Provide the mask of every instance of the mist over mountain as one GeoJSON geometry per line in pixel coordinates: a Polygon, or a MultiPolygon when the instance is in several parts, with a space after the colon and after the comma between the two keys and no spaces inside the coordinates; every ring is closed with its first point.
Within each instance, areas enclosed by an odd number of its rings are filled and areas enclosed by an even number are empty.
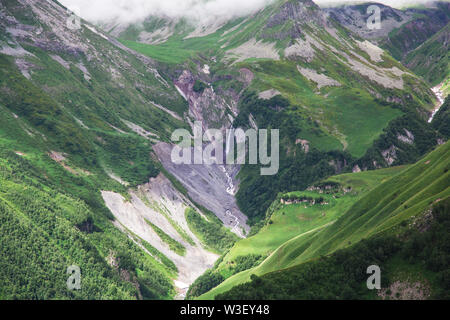
{"type": "MultiPolygon", "coordinates": [[[[152,0],[115,0],[111,1],[107,0],[62,0],[61,3],[81,16],[86,19],[93,22],[108,22],[112,20],[122,24],[128,24],[141,22],[146,18],[153,15],[171,18],[186,18],[203,23],[207,22],[211,22],[217,19],[228,19],[236,17],[241,17],[255,12],[276,1],[277,0],[248,0],[244,1],[236,0],[168,0],[164,1],[152,0]]],[[[376,2],[382,3],[394,7],[401,7],[409,5],[414,5],[434,2],[431,0],[381,0],[376,2]]],[[[367,1],[341,0],[316,0],[315,3],[322,6],[362,3],[367,1]]]]}
{"type": "Polygon", "coordinates": [[[199,0],[171,0],[167,1],[151,0],[129,0],[125,1],[119,0],[114,1],[102,0],[65,0],[60,2],[77,13],[87,20],[95,22],[107,22],[114,19],[118,22],[123,24],[140,22],[149,16],[153,15],[177,19],[178,18],[187,18],[194,21],[207,22],[213,21],[218,18],[223,19],[227,19],[244,16],[252,13],[276,1],[274,0],[250,0],[246,1],[234,0],[213,0],[209,1],[199,0]]]}

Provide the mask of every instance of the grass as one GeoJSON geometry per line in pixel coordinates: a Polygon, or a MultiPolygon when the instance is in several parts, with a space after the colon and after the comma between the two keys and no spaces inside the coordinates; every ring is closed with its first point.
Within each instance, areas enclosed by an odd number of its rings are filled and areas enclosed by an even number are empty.
{"type": "MultiPolygon", "coordinates": [[[[366,193],[379,184],[384,182],[394,175],[405,169],[404,166],[380,170],[340,175],[329,178],[324,182],[338,182],[342,189],[351,187],[351,191],[346,193],[342,190],[328,194],[309,191],[287,193],[298,196],[323,197],[329,205],[312,205],[298,204],[284,205],[280,204],[278,199],[274,205],[274,211],[270,217],[271,223],[267,223],[256,235],[240,241],[236,243],[224,257],[217,269],[221,271],[227,269],[228,265],[238,257],[253,254],[267,256],[274,253],[281,246],[286,244],[291,240],[299,239],[306,241],[326,227],[332,224],[339,218],[359,199],[366,193]]],[[[227,290],[236,284],[248,279],[253,272],[264,274],[266,270],[272,270],[272,266],[268,266],[266,260],[261,268],[259,267],[240,273],[227,280],[211,292],[200,298],[209,298],[213,295],[227,290]]]]}
{"type": "MultiPolygon", "coordinates": [[[[3,91],[0,100],[0,172],[2,235],[2,282],[1,297],[6,299],[66,299],[137,299],[137,289],[119,276],[120,269],[129,272],[131,281],[138,281],[145,299],[168,299],[174,296],[172,281],[177,275],[169,261],[162,262],[148,244],[143,244],[156,258],[150,256],[111,223],[112,216],[104,204],[99,190],[108,190],[127,195],[127,189],[108,177],[103,167],[107,168],[133,184],[142,183],[158,171],[149,159],[151,144],[129,130],[119,119],[124,117],[153,132],[158,132],[163,139],[168,136],[171,129],[185,125],[158,109],[142,104],[134,87],[135,75],[123,73],[133,84],[133,88],[126,86],[121,90],[113,90],[105,72],[90,66],[91,84],[85,82],[77,67],[66,70],[39,48],[26,48],[40,59],[31,58],[38,67],[33,74],[33,83],[23,76],[9,57],[0,54],[0,85],[3,91]],[[82,266],[85,292],[73,295],[65,289],[65,267],[75,263],[82,266]],[[50,150],[65,153],[66,159],[59,164],[48,156],[50,150]],[[105,262],[112,258],[119,259],[125,263],[116,270],[105,262]],[[86,233],[77,228],[86,223],[92,223],[93,233],[86,233]],[[120,133],[111,128],[110,123],[125,132],[120,133]],[[87,126],[85,127],[76,122],[74,115],[87,126]],[[43,254],[44,260],[35,256],[36,251],[43,254]],[[19,288],[16,283],[23,283],[25,287],[19,288]],[[21,248],[15,243],[24,243],[21,248]]],[[[143,82],[155,88],[160,86],[149,74],[143,82]]],[[[181,97],[173,106],[182,109],[181,97]]],[[[158,97],[164,97],[164,89],[159,91],[158,97]]]]}
{"type": "MultiPolygon", "coordinates": [[[[292,105],[297,106],[294,110],[287,112],[301,114],[304,118],[313,120],[297,124],[302,128],[301,138],[310,141],[311,145],[322,151],[339,150],[347,150],[353,157],[361,157],[372,144],[375,139],[379,137],[389,122],[403,114],[400,110],[380,105],[364,88],[361,84],[353,83],[346,78],[339,74],[331,75],[342,84],[342,87],[328,88],[326,93],[318,95],[315,86],[298,72],[295,63],[288,61],[266,61],[253,64],[241,64],[255,72],[256,78],[251,86],[255,91],[260,92],[273,88],[281,92],[284,97],[288,98],[292,105]]],[[[332,71],[337,67],[331,64],[327,69],[332,71]]]]}
{"type": "Polygon", "coordinates": [[[415,50],[409,53],[404,59],[406,64],[417,74],[424,77],[433,87],[443,82],[450,74],[450,63],[449,65],[450,55],[444,43],[446,35],[450,32],[450,25],[448,25],[432,37],[415,50]]]}
{"type": "MultiPolygon", "coordinates": [[[[367,239],[380,234],[395,234],[402,228],[401,223],[420,215],[435,202],[450,196],[449,178],[450,154],[450,143],[446,143],[435,150],[414,165],[404,168],[393,168],[383,174],[383,170],[363,173],[367,175],[374,174],[369,180],[374,189],[366,188],[363,196],[346,206],[335,223],[320,229],[316,229],[308,233],[303,233],[279,246],[262,264],[255,268],[245,271],[230,278],[214,289],[199,298],[202,299],[210,299],[219,293],[225,292],[238,284],[249,281],[251,274],[261,275],[285,268],[292,267],[351,246],[363,239],[367,239]],[[378,183],[374,183],[378,179],[378,183]]],[[[351,183],[357,175],[345,175],[343,182],[351,183]]],[[[237,243],[232,251],[239,247],[241,243],[237,243]]],[[[254,241],[250,238],[242,241],[254,241]]]]}

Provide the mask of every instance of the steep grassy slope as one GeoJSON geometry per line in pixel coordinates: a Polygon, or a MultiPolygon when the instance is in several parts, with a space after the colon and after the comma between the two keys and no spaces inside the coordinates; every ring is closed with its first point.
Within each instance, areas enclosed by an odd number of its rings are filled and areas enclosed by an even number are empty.
{"type": "MultiPolygon", "coordinates": [[[[0,261],[0,298],[164,299],[183,296],[171,284],[181,274],[189,283],[218,257],[204,250],[205,245],[219,252],[228,249],[237,238],[224,228],[214,234],[221,222],[208,223],[198,215],[185,215],[185,207],[197,207],[180,184],[172,180],[179,190],[175,190],[153,153],[153,146],[160,141],[168,142],[173,129],[188,128],[191,120],[211,116],[209,124],[282,128],[282,166],[279,176],[261,179],[257,167],[244,166],[240,177],[242,182],[237,198],[255,224],[263,220],[267,209],[279,193],[305,189],[313,183],[338,172],[400,164],[411,161],[433,147],[440,135],[423,121],[434,104],[434,97],[424,83],[384,52],[352,34],[330,19],[311,1],[278,1],[250,17],[227,21],[205,32],[182,26],[162,44],[154,45],[141,44],[139,36],[128,30],[122,42],[146,55],[139,54],[83,20],[79,29],[69,28],[66,23],[70,14],[55,1],[9,0],[0,2],[0,207],[2,249],[0,261]],[[81,265],[85,291],[65,291],[66,269],[69,264],[81,265]],[[204,258],[198,270],[199,255],[204,258]],[[35,252],[44,252],[46,260],[35,252]]],[[[296,221],[295,210],[274,215],[270,231],[279,237],[278,243],[257,242],[263,250],[230,258],[231,268],[220,266],[220,275],[224,277],[257,266],[280,245],[304,231],[305,238],[312,239],[360,196],[347,194],[340,199],[324,196],[331,208],[324,218],[318,206],[299,218],[299,230],[281,226],[296,221]]],[[[368,188],[385,174],[368,173],[356,190],[368,188]]],[[[148,31],[157,31],[162,25],[154,20],[148,31]]],[[[302,197],[312,195],[296,191],[292,195],[302,197]]],[[[288,265],[289,260],[282,258],[279,263],[288,265]]],[[[268,262],[267,271],[274,267],[268,262]]]]}
{"type": "Polygon", "coordinates": [[[414,222],[402,231],[401,237],[389,236],[371,238],[346,249],[340,250],[328,257],[324,257],[284,270],[268,274],[261,277],[252,276],[252,282],[241,285],[224,294],[217,296],[217,299],[357,299],[421,300],[428,299],[447,299],[450,295],[448,262],[450,258],[448,248],[450,225],[450,198],[448,197],[435,204],[427,213],[424,220],[414,222]],[[366,283],[368,276],[367,267],[375,264],[381,268],[381,290],[368,290],[366,283]]]}
{"type": "Polygon", "coordinates": [[[441,82],[448,76],[448,24],[450,20],[450,4],[446,2],[437,2],[431,6],[410,7],[400,10],[391,8],[385,5],[375,4],[381,8],[381,29],[368,30],[366,22],[370,15],[366,13],[368,7],[374,3],[329,8],[325,9],[343,25],[366,39],[371,39],[377,42],[395,58],[417,74],[424,77],[433,87],[441,82]]]}
{"type": "Polygon", "coordinates": [[[69,16],[63,8],[55,2],[40,3],[27,1],[8,1],[1,6],[1,25],[2,31],[0,62],[2,72],[0,78],[1,94],[0,103],[19,118],[27,122],[39,132],[30,132],[49,149],[65,153],[67,158],[87,171],[102,171],[134,185],[145,182],[148,177],[158,173],[148,160],[151,142],[168,139],[173,129],[185,126],[180,117],[187,106],[181,96],[172,94],[175,90],[156,70],[149,59],[130,51],[83,21],[79,30],[71,30],[65,25],[69,16]],[[139,139],[137,133],[144,137],[139,139]],[[131,145],[137,146],[133,151],[131,145]]]}
{"type": "Polygon", "coordinates": [[[450,136],[450,129],[448,123],[449,125],[450,119],[450,96],[447,96],[447,97],[444,103],[433,119],[432,126],[441,133],[444,137],[448,139],[450,136]]]}
{"type": "Polygon", "coordinates": [[[450,4],[447,2],[438,2],[435,7],[423,9],[409,9],[413,14],[413,18],[410,22],[406,23],[389,33],[389,35],[381,41],[382,47],[389,51],[395,58],[401,61],[407,56],[407,54],[416,49],[446,26],[450,20],[450,4]]]}
{"type": "Polygon", "coordinates": [[[227,290],[240,283],[249,281],[251,274],[261,275],[300,264],[332,253],[338,250],[349,247],[359,242],[363,239],[369,239],[381,234],[387,235],[398,233],[410,223],[420,219],[433,203],[449,197],[450,190],[448,185],[449,177],[448,168],[450,164],[450,143],[445,143],[416,164],[409,167],[367,193],[346,210],[344,214],[333,224],[323,229],[316,230],[307,234],[301,234],[283,244],[258,266],[234,276],[200,298],[211,298],[227,290]]]}
{"type": "Polygon", "coordinates": [[[300,234],[304,236],[322,229],[333,223],[359,199],[372,188],[404,169],[402,166],[382,170],[340,175],[330,178],[307,191],[279,194],[277,198],[268,211],[264,226],[257,234],[236,243],[209,274],[193,284],[191,291],[197,294],[191,294],[191,298],[203,293],[195,287],[206,287],[214,282],[212,280],[222,276],[222,282],[234,274],[254,266],[254,264],[249,264],[249,260],[255,259],[260,262],[267,257],[282,244],[300,234]]]}
{"type": "MultiPolygon", "coordinates": [[[[443,29],[405,57],[404,62],[407,66],[417,74],[422,76],[433,86],[435,86],[446,81],[448,82],[450,77],[450,69],[449,65],[450,61],[450,24],[443,28],[443,29]]],[[[449,92],[449,84],[444,85],[444,92],[446,96],[449,92]]]]}

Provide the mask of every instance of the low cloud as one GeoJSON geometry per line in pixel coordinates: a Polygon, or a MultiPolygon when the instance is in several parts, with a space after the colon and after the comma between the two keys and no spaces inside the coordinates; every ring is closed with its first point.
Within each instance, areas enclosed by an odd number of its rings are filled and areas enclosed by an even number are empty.
{"type": "Polygon", "coordinates": [[[219,19],[225,19],[247,15],[257,11],[275,0],[60,0],[61,3],[85,19],[92,22],[106,22],[115,21],[127,24],[141,22],[146,18],[150,16],[162,16],[172,18],[181,18],[183,17],[204,22],[219,19]]]}
{"type": "MultiPolygon", "coordinates": [[[[204,23],[209,22],[223,21],[235,17],[244,16],[255,12],[263,8],[270,3],[278,0],[60,0],[61,3],[85,19],[94,23],[109,22],[114,21],[125,24],[137,23],[141,22],[150,16],[160,16],[172,18],[186,18],[204,23]]],[[[375,0],[390,6],[399,7],[410,4],[430,2],[430,0],[375,0]]],[[[349,4],[365,1],[351,0],[315,0],[316,3],[322,6],[341,4],[349,4]]]]}

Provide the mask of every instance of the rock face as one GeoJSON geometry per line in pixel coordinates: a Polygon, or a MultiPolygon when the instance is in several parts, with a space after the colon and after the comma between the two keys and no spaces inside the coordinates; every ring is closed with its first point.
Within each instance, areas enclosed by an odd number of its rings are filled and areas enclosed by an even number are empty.
{"type": "Polygon", "coordinates": [[[367,21],[372,14],[366,12],[370,4],[365,4],[363,5],[354,5],[328,8],[323,9],[333,18],[352,31],[356,33],[360,36],[367,39],[378,39],[386,36],[393,30],[400,27],[413,19],[413,12],[405,12],[380,4],[376,4],[381,10],[382,22],[381,29],[371,29],[367,28],[367,21]]]}
{"type": "Polygon", "coordinates": [[[367,22],[372,13],[367,13],[367,9],[372,3],[367,4],[333,7],[324,9],[331,17],[343,25],[363,38],[378,42],[383,48],[388,49],[393,56],[400,60],[406,56],[411,51],[415,49],[440,30],[449,22],[450,3],[446,2],[440,2],[433,6],[426,8],[409,8],[405,10],[400,10],[384,5],[377,3],[375,4],[380,8],[381,16],[381,29],[368,29],[367,22]]]}
{"type": "Polygon", "coordinates": [[[414,143],[415,138],[414,136],[409,130],[405,129],[404,130],[404,131],[406,135],[403,135],[399,133],[398,134],[397,136],[398,140],[404,143],[411,145],[414,143]]]}
{"type": "Polygon", "coordinates": [[[264,42],[261,40],[257,41],[257,40],[253,38],[236,48],[227,51],[227,59],[232,60],[230,59],[236,58],[232,63],[238,63],[250,58],[267,59],[275,60],[279,60],[280,56],[275,46],[277,44],[273,42],[264,42]]]}
{"type": "Polygon", "coordinates": [[[211,211],[228,227],[239,236],[243,237],[250,229],[247,223],[247,217],[239,209],[236,203],[233,190],[238,184],[236,177],[239,171],[239,166],[201,165],[177,165],[172,162],[171,157],[172,145],[165,143],[160,143],[154,146],[154,150],[163,166],[188,190],[189,195],[195,202],[211,211]]]}
{"type": "Polygon", "coordinates": [[[341,84],[337,81],[331,78],[326,76],[327,75],[317,73],[316,71],[312,69],[304,68],[297,66],[297,68],[301,74],[309,80],[314,81],[317,85],[318,89],[321,89],[322,87],[331,86],[341,86],[341,84]]]}
{"type": "MultiPolygon", "coordinates": [[[[238,188],[239,182],[236,178],[240,168],[239,166],[199,165],[176,165],[170,160],[171,152],[173,145],[161,143],[154,146],[154,150],[164,167],[185,186],[193,200],[215,213],[218,218],[228,227],[239,236],[244,237],[250,229],[246,222],[247,218],[238,208],[234,195],[238,188]]],[[[218,129],[224,132],[231,127],[233,119],[237,114],[237,103],[240,96],[232,92],[222,92],[218,95],[212,87],[208,87],[199,93],[194,90],[195,81],[199,81],[189,70],[184,70],[175,82],[176,87],[189,104],[189,117],[191,121],[201,121],[204,129],[218,129]]],[[[248,85],[252,80],[253,75],[248,69],[241,70],[242,81],[248,85]]]]}
{"type": "Polygon", "coordinates": [[[289,21],[294,21],[294,26],[291,30],[293,31],[288,36],[294,38],[301,35],[300,22],[301,24],[316,23],[320,25],[326,22],[322,13],[317,5],[313,1],[309,0],[304,0],[302,1],[289,1],[283,4],[280,8],[277,13],[272,16],[268,21],[265,28],[272,28],[284,24],[289,21]]]}
{"type": "Polygon", "coordinates": [[[216,93],[213,87],[209,86],[200,92],[194,91],[194,85],[197,80],[191,72],[185,69],[174,83],[181,95],[189,102],[189,115],[191,120],[202,121],[204,129],[220,129],[225,130],[231,126],[231,121],[227,114],[237,115],[237,104],[238,98],[233,96],[232,92],[224,92],[220,95],[216,93]],[[224,98],[228,96],[228,100],[224,98]]]}
{"type": "Polygon", "coordinates": [[[397,149],[393,144],[390,148],[382,152],[382,155],[384,159],[389,166],[393,164],[397,159],[397,149]]]}

